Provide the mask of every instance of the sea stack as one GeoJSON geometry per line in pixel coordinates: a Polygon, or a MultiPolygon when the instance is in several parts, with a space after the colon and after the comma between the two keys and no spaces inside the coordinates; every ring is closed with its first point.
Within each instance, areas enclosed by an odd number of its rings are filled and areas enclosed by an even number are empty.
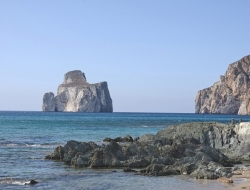
{"type": "Polygon", "coordinates": [[[44,93],[42,110],[46,112],[113,112],[112,100],[109,92],[107,82],[102,82],[94,84],[89,84],[86,79],[85,75],[82,71],[78,70],[74,70],[69,72],[64,75],[64,82],[59,85],[56,97],[53,92],[44,93]]]}
{"type": "Polygon", "coordinates": [[[220,81],[217,82],[212,86],[208,88],[198,91],[195,101],[195,113],[209,113],[226,114],[230,114],[249,115],[250,113],[250,54],[237,61],[229,65],[229,66],[224,76],[220,76],[220,81]]]}

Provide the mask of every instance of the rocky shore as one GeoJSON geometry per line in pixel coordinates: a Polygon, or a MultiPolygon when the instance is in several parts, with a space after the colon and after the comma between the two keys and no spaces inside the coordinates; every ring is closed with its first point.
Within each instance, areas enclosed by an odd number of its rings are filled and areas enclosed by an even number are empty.
{"type": "Polygon", "coordinates": [[[72,140],[67,142],[65,146],[58,146],[52,154],[46,156],[45,159],[57,160],[69,165],[76,167],[103,168],[124,168],[124,172],[134,172],[139,175],[156,176],[161,176],[187,174],[198,179],[215,179],[223,177],[230,178],[235,172],[239,170],[238,166],[233,165],[244,160],[250,161],[250,123],[244,122],[237,124],[225,124],[213,122],[208,123],[189,123],[176,126],[172,126],[160,131],[155,135],[151,134],[147,134],[140,137],[133,138],[129,135],[123,138],[119,137],[113,139],[109,138],[105,138],[102,145],[98,145],[93,142],[79,142],[72,140]]]}

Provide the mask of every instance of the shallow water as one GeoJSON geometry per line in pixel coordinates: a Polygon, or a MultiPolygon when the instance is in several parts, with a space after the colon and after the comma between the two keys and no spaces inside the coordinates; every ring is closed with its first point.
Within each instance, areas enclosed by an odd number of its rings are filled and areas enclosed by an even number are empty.
{"type": "Polygon", "coordinates": [[[138,176],[130,173],[125,173],[118,169],[114,172],[106,169],[101,170],[81,169],[77,169],[66,166],[59,162],[44,160],[44,156],[52,152],[57,145],[64,145],[68,140],[87,141],[93,141],[100,144],[105,137],[110,137],[125,136],[129,134],[133,137],[140,136],[147,133],[155,134],[160,130],[170,125],[198,121],[217,121],[225,123],[229,123],[233,117],[236,121],[241,118],[245,121],[250,121],[250,117],[246,116],[218,115],[177,114],[147,113],[55,113],[33,112],[0,112],[0,189],[99,189],[212,189],[224,189],[228,187],[215,181],[207,180],[196,180],[192,179],[187,176],[153,177],[138,176]],[[31,179],[36,179],[39,183],[34,186],[28,186],[23,184],[31,179]]]}

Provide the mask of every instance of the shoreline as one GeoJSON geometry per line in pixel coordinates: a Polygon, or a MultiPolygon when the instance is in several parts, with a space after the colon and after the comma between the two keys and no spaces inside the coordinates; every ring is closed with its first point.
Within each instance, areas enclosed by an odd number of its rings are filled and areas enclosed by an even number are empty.
{"type": "Polygon", "coordinates": [[[250,169],[249,167],[247,168],[242,168],[242,170],[235,171],[237,172],[232,176],[233,180],[238,181],[239,181],[239,183],[233,187],[232,186],[232,190],[240,190],[245,189],[250,190],[250,169]]]}
{"type": "MultiPolygon", "coordinates": [[[[250,179],[240,178],[239,182],[235,185],[234,184],[231,188],[230,186],[230,189],[235,190],[240,190],[244,189],[249,190],[250,188],[250,179]]],[[[235,178],[233,178],[231,178],[234,180],[235,182],[235,178]]],[[[239,179],[239,178],[236,178],[237,179],[239,179]]]]}
{"type": "MultiPolygon", "coordinates": [[[[171,122],[171,125],[179,125],[179,121],[187,123],[194,120],[211,121],[216,118],[218,121],[222,121],[231,120],[231,115],[229,119],[222,116],[208,116],[204,118],[199,115],[192,116],[188,115],[184,117],[181,115],[162,115],[157,119],[153,113],[150,117],[140,114],[129,115],[125,114],[114,117],[106,116],[101,118],[91,115],[75,115],[65,118],[65,114],[61,113],[56,115],[52,114],[42,114],[32,113],[32,118],[30,113],[26,113],[20,114],[14,113],[12,114],[7,114],[3,118],[4,123],[3,129],[8,125],[12,127],[7,128],[8,133],[1,135],[2,149],[4,155],[11,154],[13,159],[9,161],[8,157],[2,157],[1,162],[6,164],[2,165],[1,169],[5,174],[6,177],[20,177],[25,180],[37,179],[39,183],[35,187],[55,187],[59,189],[62,185],[68,188],[74,186],[80,189],[81,186],[94,187],[97,189],[102,186],[97,186],[93,181],[106,182],[111,185],[109,187],[128,187],[124,180],[135,187],[142,188],[139,184],[143,184],[148,185],[148,189],[154,187],[167,187],[170,189],[176,189],[176,184],[182,185],[180,187],[188,189],[212,189],[225,190],[224,186],[230,188],[227,184],[224,185],[216,180],[207,180],[205,179],[197,180],[193,177],[186,181],[188,175],[183,175],[164,177],[150,177],[138,175],[134,175],[134,173],[125,173],[121,170],[116,173],[103,171],[101,169],[97,172],[93,169],[75,168],[70,165],[66,165],[62,162],[47,161],[43,159],[45,155],[51,154],[58,145],[65,146],[68,140],[73,139],[80,142],[84,141],[86,142],[93,141],[98,145],[96,141],[100,142],[99,146],[105,137],[115,138],[120,136],[123,137],[130,133],[134,139],[138,135],[143,141],[142,135],[151,133],[156,146],[162,150],[168,147],[163,145],[167,142],[156,141],[158,132],[163,129],[163,123],[166,128],[171,122]],[[21,145],[30,144],[46,144],[49,142],[60,142],[55,146],[44,146],[46,147],[33,146],[27,147],[21,145]],[[6,144],[8,145],[12,143],[17,143],[18,147],[12,147],[6,148],[6,144]],[[22,172],[28,169],[31,173],[25,174],[22,172]],[[11,119],[13,115],[17,117],[14,121],[11,119]],[[14,167],[12,163],[18,164],[18,168],[14,167]],[[143,128],[142,121],[144,125],[148,125],[148,128],[143,128]],[[12,134],[12,130],[16,135],[17,139],[12,134]],[[113,181],[119,181],[121,185],[113,181]],[[182,118],[181,121],[175,119],[182,118]],[[19,144],[21,144],[20,151],[19,150],[19,144]],[[151,186],[147,183],[154,184],[151,186]],[[177,180],[181,178],[185,180],[177,180]],[[14,149],[18,151],[13,152],[14,149]],[[98,118],[98,124],[96,121],[98,118]],[[94,174],[95,178],[92,177],[94,174]]],[[[177,136],[173,138],[177,141],[177,145],[180,144],[177,136]]],[[[205,138],[209,141],[209,135],[205,138]]],[[[181,135],[178,131],[177,135],[181,135]]],[[[110,144],[107,141],[106,145],[110,144]]],[[[234,185],[238,184],[235,181],[234,185]]]]}
{"type": "Polygon", "coordinates": [[[102,141],[108,142],[100,146],[92,142],[79,142],[72,140],[67,142],[64,147],[58,146],[52,154],[46,156],[45,159],[58,160],[77,168],[81,167],[96,168],[126,168],[123,172],[132,172],[138,175],[149,176],[161,176],[187,174],[198,179],[216,179],[222,177],[230,178],[239,167],[233,166],[246,158],[249,158],[247,152],[240,152],[242,147],[244,148],[247,138],[242,143],[242,136],[239,136],[249,127],[250,129],[250,123],[238,124],[225,124],[214,122],[192,122],[190,123],[170,126],[160,131],[155,135],[151,134],[147,134],[133,138],[129,135],[122,137],[117,137],[114,139],[107,137],[102,141]],[[141,169],[138,171],[133,169],[141,169]]]}

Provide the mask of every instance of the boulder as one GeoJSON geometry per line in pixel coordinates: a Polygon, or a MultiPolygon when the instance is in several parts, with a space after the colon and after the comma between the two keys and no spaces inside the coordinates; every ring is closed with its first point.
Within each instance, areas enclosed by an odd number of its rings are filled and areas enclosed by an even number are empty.
{"type": "Polygon", "coordinates": [[[164,173],[162,172],[165,167],[165,165],[161,164],[152,164],[147,167],[146,168],[146,169],[139,171],[145,175],[155,175],[157,176],[164,173]]]}
{"type": "Polygon", "coordinates": [[[31,180],[27,183],[24,184],[26,185],[34,185],[38,183],[36,180],[33,179],[31,180]]]}
{"type": "Polygon", "coordinates": [[[124,137],[124,142],[133,142],[133,138],[129,135],[128,135],[124,137]]]}
{"type": "Polygon", "coordinates": [[[131,172],[137,172],[137,171],[130,168],[127,168],[122,171],[127,172],[133,173],[131,172]]]}
{"type": "Polygon", "coordinates": [[[102,141],[105,142],[110,142],[114,140],[108,137],[107,137],[102,141]]]}
{"type": "Polygon", "coordinates": [[[129,167],[138,168],[146,167],[150,164],[148,160],[144,159],[139,159],[141,160],[131,160],[128,165],[129,167]]]}
{"type": "Polygon", "coordinates": [[[138,141],[140,138],[141,137],[136,137],[132,140],[134,141],[138,141]]]}
{"type": "Polygon", "coordinates": [[[61,160],[63,160],[64,156],[64,148],[62,146],[58,146],[54,151],[54,153],[52,153],[52,154],[45,157],[45,159],[61,160]]]}
{"type": "Polygon", "coordinates": [[[125,140],[121,137],[117,137],[113,140],[116,142],[123,142],[125,140]]]}
{"type": "Polygon", "coordinates": [[[174,160],[168,156],[164,156],[166,157],[154,158],[152,159],[151,164],[159,164],[168,165],[172,165],[174,162],[174,160]]]}

